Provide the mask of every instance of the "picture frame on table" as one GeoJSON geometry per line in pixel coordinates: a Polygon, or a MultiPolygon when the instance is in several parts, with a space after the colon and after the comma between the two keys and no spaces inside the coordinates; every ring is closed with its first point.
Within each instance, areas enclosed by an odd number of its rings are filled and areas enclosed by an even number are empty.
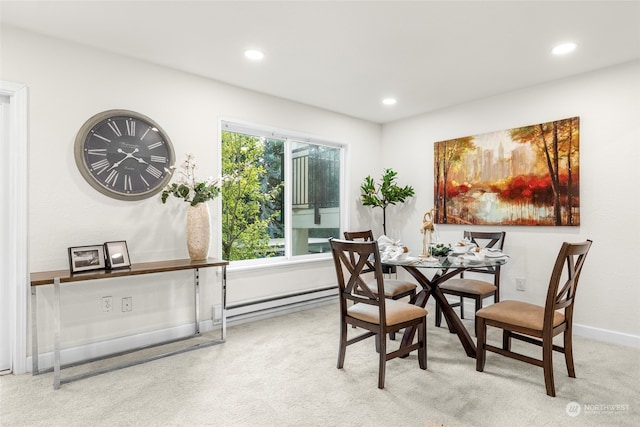
{"type": "Polygon", "coordinates": [[[102,245],[91,245],[89,246],[69,247],[68,252],[70,267],[70,272],[73,273],[94,270],[106,269],[104,246],[102,245]]]}
{"type": "Polygon", "coordinates": [[[122,268],[126,268],[131,266],[131,264],[126,241],[111,241],[109,242],[105,242],[104,245],[106,256],[107,268],[112,269],[122,268]]]}

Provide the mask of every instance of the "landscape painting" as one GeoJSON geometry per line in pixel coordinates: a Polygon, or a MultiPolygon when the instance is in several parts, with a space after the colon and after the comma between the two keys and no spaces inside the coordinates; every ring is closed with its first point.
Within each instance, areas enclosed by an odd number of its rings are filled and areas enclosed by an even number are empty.
{"type": "Polygon", "coordinates": [[[434,194],[435,222],[439,224],[549,226],[578,226],[580,222],[579,171],[579,116],[566,119],[438,142],[434,143],[434,194]]]}

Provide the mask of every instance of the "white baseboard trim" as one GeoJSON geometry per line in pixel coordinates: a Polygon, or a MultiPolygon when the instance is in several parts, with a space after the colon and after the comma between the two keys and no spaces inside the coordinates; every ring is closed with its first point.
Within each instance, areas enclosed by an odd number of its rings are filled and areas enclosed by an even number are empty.
{"type": "Polygon", "coordinates": [[[613,344],[636,348],[640,348],[640,336],[633,335],[584,325],[577,324],[573,323],[573,331],[575,335],[613,344]]]}
{"type": "MultiPolygon", "coordinates": [[[[61,365],[68,365],[77,364],[89,360],[103,358],[116,354],[133,351],[146,347],[184,338],[188,338],[195,332],[194,323],[131,335],[64,349],[60,353],[61,365]]],[[[329,289],[316,292],[311,292],[300,295],[279,298],[267,301],[260,301],[227,308],[227,326],[231,326],[305,310],[337,301],[337,289],[329,289]]],[[[40,372],[52,369],[54,361],[54,353],[52,352],[40,353],[38,361],[40,372]]],[[[204,333],[220,329],[219,319],[215,324],[209,319],[200,322],[200,332],[204,333]]],[[[32,364],[30,355],[26,361],[27,371],[31,372],[32,364]]]]}

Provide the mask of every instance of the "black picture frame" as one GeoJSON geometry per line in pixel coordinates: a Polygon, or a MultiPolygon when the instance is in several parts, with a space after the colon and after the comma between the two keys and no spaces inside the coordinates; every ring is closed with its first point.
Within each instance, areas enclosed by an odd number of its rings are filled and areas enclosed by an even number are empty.
{"type": "Polygon", "coordinates": [[[89,246],[69,247],[68,251],[70,270],[71,273],[75,273],[79,272],[104,269],[106,268],[104,246],[102,245],[91,245],[89,246]]]}
{"type": "Polygon", "coordinates": [[[111,269],[124,268],[130,267],[131,264],[126,241],[112,241],[104,243],[107,264],[107,268],[111,269]]]}

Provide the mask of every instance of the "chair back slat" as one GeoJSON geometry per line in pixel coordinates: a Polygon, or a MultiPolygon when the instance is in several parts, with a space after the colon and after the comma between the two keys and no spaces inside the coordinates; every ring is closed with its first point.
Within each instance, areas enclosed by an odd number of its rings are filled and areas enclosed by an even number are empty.
{"type": "Polygon", "coordinates": [[[572,243],[564,242],[560,250],[553,269],[549,285],[545,308],[544,329],[553,328],[553,318],[556,311],[564,309],[565,318],[567,322],[571,322],[577,286],[583,266],[592,243],[591,239],[580,243],[572,243]]]}
{"type": "Polygon", "coordinates": [[[339,271],[338,280],[341,292],[350,295],[356,293],[366,296],[370,298],[375,296],[371,291],[362,278],[361,275],[367,262],[366,257],[358,256],[358,252],[343,249],[337,241],[333,241],[336,249],[333,253],[336,266],[336,271],[339,271]]]}
{"type": "Polygon", "coordinates": [[[384,296],[384,286],[380,267],[378,245],[376,241],[361,242],[333,239],[329,240],[336,269],[341,303],[346,311],[346,301],[362,302],[366,304],[377,305],[381,307],[381,317],[384,313],[384,297],[380,298],[379,295],[384,296]],[[370,258],[374,258],[374,264],[376,272],[377,294],[372,291],[363,279],[362,275],[367,272],[367,266],[370,258]]]}
{"type": "Polygon", "coordinates": [[[346,240],[357,241],[374,241],[374,238],[372,230],[367,230],[365,231],[358,231],[352,232],[346,231],[344,232],[344,236],[346,240]]]}
{"type": "MultiPolygon", "coordinates": [[[[370,242],[375,241],[372,230],[368,230],[364,231],[345,231],[344,234],[345,240],[360,242],[370,242]]],[[[367,268],[361,272],[364,273],[368,273],[375,272],[376,269],[374,265],[368,257],[367,268]]],[[[353,258],[351,262],[354,262],[353,258]]]]}
{"type": "Polygon", "coordinates": [[[468,239],[479,247],[484,248],[494,248],[502,250],[504,246],[504,241],[506,236],[506,232],[488,232],[468,231],[468,230],[463,233],[464,238],[468,239]]]}

